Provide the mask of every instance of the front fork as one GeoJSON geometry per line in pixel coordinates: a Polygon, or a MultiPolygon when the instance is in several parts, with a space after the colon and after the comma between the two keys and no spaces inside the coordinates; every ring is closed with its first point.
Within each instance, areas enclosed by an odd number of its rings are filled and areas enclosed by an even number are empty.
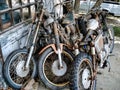
{"type": "Polygon", "coordinates": [[[110,28],[108,28],[109,36],[110,34],[110,39],[113,40],[113,36],[111,32],[110,28]]]}
{"type": "Polygon", "coordinates": [[[58,31],[57,24],[55,21],[53,24],[55,36],[56,45],[58,57],[59,63],[59,68],[63,68],[62,57],[61,55],[62,51],[60,47],[60,43],[58,31]]]}
{"type": "Polygon", "coordinates": [[[91,49],[92,58],[93,68],[93,74],[92,79],[93,81],[96,77],[97,72],[97,68],[96,63],[97,65],[96,61],[96,57],[95,54],[96,56],[95,50],[95,46],[93,45],[92,44],[91,49]]]}
{"type": "Polygon", "coordinates": [[[29,68],[30,60],[32,56],[34,50],[35,44],[37,37],[40,26],[44,12],[44,10],[41,10],[41,14],[39,18],[39,22],[38,22],[37,26],[33,40],[32,45],[30,48],[30,50],[28,54],[27,60],[25,64],[25,69],[28,69],[29,68]]]}
{"type": "Polygon", "coordinates": [[[95,51],[95,47],[93,46],[92,45],[91,50],[93,61],[93,70],[96,71],[96,62],[95,53],[96,55],[95,51]]]}

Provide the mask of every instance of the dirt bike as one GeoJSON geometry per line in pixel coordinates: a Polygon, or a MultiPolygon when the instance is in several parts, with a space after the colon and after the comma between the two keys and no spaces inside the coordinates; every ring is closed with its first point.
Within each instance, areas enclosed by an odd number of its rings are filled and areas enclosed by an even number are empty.
{"type": "Polygon", "coordinates": [[[33,23],[32,22],[31,27],[29,31],[28,29],[28,33],[24,47],[14,51],[11,53],[10,54],[7,58],[4,64],[3,71],[4,77],[9,86],[10,86],[15,89],[20,89],[25,85],[28,83],[29,79],[34,78],[36,75],[36,62],[34,58],[35,56],[35,54],[38,48],[36,46],[37,42],[38,43],[40,44],[37,46],[43,47],[45,45],[50,44],[50,38],[46,35],[47,33],[42,25],[43,16],[43,12],[40,8],[40,10],[37,10],[39,11],[35,13],[35,18],[34,16],[33,23]],[[42,39],[39,39],[40,38],[42,39]]]}
{"type": "Polygon", "coordinates": [[[46,46],[41,50],[40,50],[39,54],[40,56],[39,60],[38,67],[39,76],[43,83],[49,88],[53,90],[57,90],[62,89],[68,85],[69,83],[69,77],[71,64],[73,61],[73,57],[74,57],[72,52],[71,51],[70,47],[67,42],[69,42],[63,37],[65,37],[62,31],[64,31],[64,29],[59,22],[59,19],[56,19],[54,16],[54,14],[49,13],[46,11],[44,10],[45,17],[47,17],[45,21],[44,20],[44,24],[45,28],[49,30],[50,28],[52,31],[51,35],[53,38],[53,43],[50,44],[46,46]],[[46,12],[49,14],[46,15],[46,12]],[[63,42],[67,41],[66,42],[66,43],[63,42]]]}
{"type": "Polygon", "coordinates": [[[103,68],[107,66],[108,63],[109,67],[110,70],[110,66],[108,58],[109,58],[110,52],[111,54],[114,46],[114,33],[113,29],[108,26],[106,20],[106,15],[105,11],[102,11],[98,9],[93,9],[87,14],[80,17],[79,24],[82,35],[83,33],[83,38],[82,40],[78,42],[78,48],[80,53],[79,53],[75,59],[75,61],[72,68],[71,72],[70,81],[70,89],[73,90],[96,90],[96,79],[97,69],[98,67],[103,68]]]}

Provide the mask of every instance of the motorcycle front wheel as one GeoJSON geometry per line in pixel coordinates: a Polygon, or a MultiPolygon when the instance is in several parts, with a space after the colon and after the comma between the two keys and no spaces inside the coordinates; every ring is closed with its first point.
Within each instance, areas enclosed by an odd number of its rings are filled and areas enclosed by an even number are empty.
{"type": "Polygon", "coordinates": [[[68,49],[65,47],[64,46],[61,54],[62,58],[63,68],[59,68],[58,56],[55,52],[51,47],[50,47],[46,49],[42,54],[39,59],[39,67],[38,65],[39,72],[39,76],[43,83],[49,88],[53,90],[60,90],[66,86],[68,85],[69,81],[69,76],[70,72],[71,64],[73,61],[73,56],[69,49],[68,49]]]}
{"type": "Polygon", "coordinates": [[[96,90],[96,80],[94,80],[96,79],[92,80],[93,73],[92,64],[92,60],[90,56],[88,54],[80,52],[80,53],[76,58],[72,68],[70,79],[70,90],[96,90]]]}
{"type": "Polygon", "coordinates": [[[26,82],[30,79],[35,77],[36,73],[36,64],[34,59],[33,58],[32,56],[29,67],[29,69],[25,70],[24,67],[24,65],[26,61],[28,54],[26,49],[19,49],[15,51],[10,54],[7,58],[4,64],[3,70],[4,77],[9,86],[13,88],[14,89],[21,89],[22,85],[25,84],[26,84],[26,82]]]}

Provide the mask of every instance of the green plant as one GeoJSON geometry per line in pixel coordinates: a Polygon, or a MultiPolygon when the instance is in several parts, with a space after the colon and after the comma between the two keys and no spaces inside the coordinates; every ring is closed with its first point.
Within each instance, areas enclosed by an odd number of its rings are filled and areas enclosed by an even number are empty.
{"type": "Polygon", "coordinates": [[[115,35],[115,36],[119,36],[120,38],[120,26],[115,26],[113,27],[115,35]]]}

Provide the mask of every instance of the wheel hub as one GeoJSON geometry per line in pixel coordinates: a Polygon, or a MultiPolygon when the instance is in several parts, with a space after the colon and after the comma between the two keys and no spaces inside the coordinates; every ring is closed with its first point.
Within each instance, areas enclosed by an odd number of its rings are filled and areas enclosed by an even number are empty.
{"type": "Polygon", "coordinates": [[[82,75],[82,83],[85,89],[88,89],[90,85],[91,80],[89,79],[90,75],[90,71],[88,69],[84,69],[82,75]]]}
{"type": "Polygon", "coordinates": [[[18,76],[23,77],[27,76],[27,75],[29,72],[29,68],[25,70],[24,67],[25,61],[21,61],[17,64],[16,69],[16,71],[18,76]]]}
{"type": "Polygon", "coordinates": [[[52,70],[53,74],[55,74],[57,76],[62,76],[66,73],[67,69],[67,66],[65,62],[63,61],[62,60],[63,66],[62,68],[59,68],[59,61],[57,60],[55,60],[52,65],[52,70]]]}

